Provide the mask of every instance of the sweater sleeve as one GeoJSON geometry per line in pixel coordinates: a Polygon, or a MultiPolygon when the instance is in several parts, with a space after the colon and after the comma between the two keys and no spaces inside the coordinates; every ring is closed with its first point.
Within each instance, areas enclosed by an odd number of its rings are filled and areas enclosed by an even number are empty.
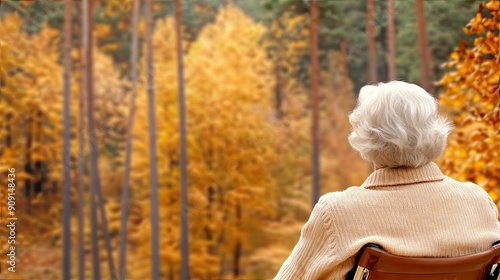
{"type": "Polygon", "coordinates": [[[309,219],[303,227],[301,231],[300,239],[287,259],[283,264],[274,280],[285,280],[289,279],[293,280],[308,279],[306,280],[323,279],[328,272],[334,253],[334,247],[331,243],[331,235],[329,232],[331,224],[331,219],[329,216],[328,206],[323,196],[315,206],[311,214],[309,219]]]}

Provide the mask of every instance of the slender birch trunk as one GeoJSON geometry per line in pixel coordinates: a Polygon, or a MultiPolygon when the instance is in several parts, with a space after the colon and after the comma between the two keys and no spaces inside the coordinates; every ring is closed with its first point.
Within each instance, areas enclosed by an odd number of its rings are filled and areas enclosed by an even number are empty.
{"type": "Polygon", "coordinates": [[[181,240],[180,244],[181,248],[181,280],[189,280],[189,262],[188,233],[187,182],[187,166],[186,143],[186,119],[185,96],[184,71],[182,41],[182,4],[181,0],[175,0],[176,16],[176,30],[177,52],[178,87],[179,125],[179,131],[180,137],[179,141],[180,155],[180,171],[181,205],[181,240]]]}
{"type": "Polygon", "coordinates": [[[145,5],[146,29],[146,39],[147,71],[148,112],[149,128],[150,167],[150,196],[151,232],[151,280],[158,280],[160,276],[159,261],[159,242],[158,229],[159,225],[158,208],[158,182],[157,159],[156,126],[155,112],[154,79],[153,54],[152,39],[152,27],[153,23],[152,12],[152,5],[151,0],[146,0],[145,5]]]}
{"type": "Polygon", "coordinates": [[[104,201],[101,189],[99,174],[98,151],[97,142],[95,134],[95,127],[93,115],[94,107],[93,67],[93,42],[92,38],[93,20],[93,0],[83,1],[85,21],[83,27],[85,31],[84,36],[85,77],[87,104],[87,126],[89,145],[90,171],[91,183],[91,193],[90,197],[91,209],[92,239],[93,245],[93,265],[94,279],[100,279],[100,270],[97,234],[97,210],[99,210],[100,218],[104,237],[108,260],[109,274],[111,279],[116,279],[116,275],[112,255],[110,238],[107,221],[106,213],[103,205],[104,201]]]}
{"type": "Polygon", "coordinates": [[[121,222],[119,252],[119,276],[121,280],[126,280],[126,245],[127,229],[129,192],[129,184],[131,169],[132,134],[136,107],[135,103],[137,87],[137,77],[138,41],[138,26],[140,6],[140,0],[133,0],[132,19],[133,19],[132,23],[131,62],[131,75],[132,85],[130,101],[129,114],[127,124],[127,137],[124,175],[122,191],[121,222]]]}
{"type": "MultiPolygon", "coordinates": [[[[91,72],[89,62],[91,60],[90,55],[90,23],[91,16],[90,7],[90,0],[82,0],[82,12],[83,16],[82,27],[83,45],[82,52],[83,70],[82,81],[84,84],[84,94],[88,101],[90,101],[91,97],[90,89],[91,91],[90,78],[91,72]]],[[[97,214],[95,196],[96,191],[95,178],[95,171],[91,166],[90,174],[91,178],[90,189],[90,215],[91,231],[92,253],[92,274],[94,280],[101,280],[101,270],[99,258],[98,233],[97,220],[97,214]]],[[[91,105],[89,102],[87,110],[87,115],[89,122],[87,131],[90,136],[91,105]]],[[[92,146],[92,141],[89,145],[92,146]]]]}

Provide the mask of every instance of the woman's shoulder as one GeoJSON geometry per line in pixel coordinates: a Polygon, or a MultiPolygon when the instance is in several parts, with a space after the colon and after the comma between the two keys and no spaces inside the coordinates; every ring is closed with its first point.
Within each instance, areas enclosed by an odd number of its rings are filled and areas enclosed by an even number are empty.
{"type": "Polygon", "coordinates": [[[331,206],[335,206],[335,208],[361,203],[365,203],[364,200],[368,194],[366,188],[355,186],[353,186],[341,191],[331,192],[327,193],[320,197],[319,202],[323,204],[331,206]]]}
{"type": "Polygon", "coordinates": [[[443,181],[445,185],[450,187],[457,191],[467,192],[471,194],[476,194],[482,196],[487,195],[488,197],[488,193],[482,187],[475,183],[469,181],[463,182],[447,176],[446,175],[443,181]]]}
{"type": "Polygon", "coordinates": [[[489,203],[493,203],[492,199],[486,190],[480,186],[472,182],[464,182],[458,181],[450,177],[446,176],[443,182],[446,186],[448,186],[456,193],[464,194],[469,200],[474,198],[478,199],[482,201],[488,201],[489,203]]]}

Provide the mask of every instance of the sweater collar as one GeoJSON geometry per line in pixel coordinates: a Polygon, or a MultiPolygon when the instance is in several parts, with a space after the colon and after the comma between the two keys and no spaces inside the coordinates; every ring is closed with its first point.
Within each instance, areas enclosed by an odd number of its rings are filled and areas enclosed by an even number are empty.
{"type": "Polygon", "coordinates": [[[375,171],[369,176],[361,186],[362,187],[385,186],[390,186],[410,184],[425,182],[438,181],[442,181],[445,177],[442,173],[438,167],[433,161],[423,166],[415,168],[406,167],[392,168],[382,168],[375,171]]]}

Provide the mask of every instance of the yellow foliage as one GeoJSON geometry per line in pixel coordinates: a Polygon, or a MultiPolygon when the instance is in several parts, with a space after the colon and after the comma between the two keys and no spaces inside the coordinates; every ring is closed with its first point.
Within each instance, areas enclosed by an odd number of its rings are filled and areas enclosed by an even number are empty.
{"type": "Polygon", "coordinates": [[[268,43],[270,48],[270,53],[274,58],[277,68],[284,72],[285,75],[294,75],[298,69],[299,62],[309,49],[308,39],[309,37],[309,29],[306,15],[295,15],[291,12],[286,12],[271,23],[271,39],[268,43]]]}
{"type": "MultiPolygon", "coordinates": [[[[265,228],[266,217],[273,216],[272,196],[274,185],[270,166],[275,162],[273,132],[267,120],[271,111],[271,97],[274,84],[271,65],[266,56],[266,50],[260,42],[267,29],[255,23],[237,8],[230,6],[220,10],[215,22],[204,27],[197,39],[189,48],[185,58],[186,86],[189,201],[188,205],[190,229],[190,277],[201,279],[213,279],[230,273],[235,247],[242,246],[241,267],[246,262],[249,254],[256,249],[248,242],[260,236],[259,230],[265,228]]],[[[155,83],[155,106],[157,121],[160,215],[162,221],[160,225],[161,262],[165,264],[162,273],[169,275],[172,271],[176,276],[180,266],[178,242],[180,221],[178,155],[179,136],[178,131],[177,76],[174,23],[172,18],[157,21],[153,36],[155,83]]],[[[137,197],[147,198],[149,191],[148,153],[147,116],[145,58],[141,62],[142,74],[137,100],[137,111],[134,134],[132,186],[137,197]]],[[[149,265],[130,263],[129,270],[131,278],[141,279],[149,276],[149,265]]],[[[144,219],[134,237],[143,241],[149,239],[149,219],[144,219]]],[[[136,252],[138,257],[147,259],[149,255],[149,244],[141,244],[141,250],[136,252]]],[[[142,205],[143,217],[148,217],[149,205],[142,205]]]]}
{"type": "Polygon", "coordinates": [[[477,183],[487,190],[491,197],[498,203],[500,191],[500,161],[499,157],[500,145],[500,40],[499,32],[500,28],[500,12],[498,0],[489,0],[480,4],[477,14],[467,25],[463,32],[475,36],[472,47],[463,42],[451,53],[448,66],[451,70],[444,76],[440,82],[445,88],[445,92],[439,101],[455,116],[456,130],[450,137],[449,145],[440,161],[444,171],[449,175],[463,181],[467,180],[477,183]]]}
{"type": "MultiPolygon", "coordinates": [[[[60,50],[61,42],[59,32],[44,25],[39,32],[28,36],[21,30],[22,22],[18,14],[8,14],[1,18],[0,31],[0,59],[1,63],[0,72],[0,117],[3,121],[0,131],[0,171],[12,167],[16,169],[16,212],[23,221],[24,231],[34,233],[19,240],[25,249],[31,243],[59,235],[61,230],[60,217],[61,199],[58,191],[60,187],[63,164],[61,149],[62,145],[62,109],[63,73],[60,50]],[[33,196],[35,184],[41,184],[41,192],[31,199],[31,212],[39,215],[26,214],[28,200],[26,196],[26,186],[31,186],[31,192],[33,196]],[[38,232],[45,232],[42,238],[38,232]]],[[[125,111],[121,109],[125,104],[124,96],[127,84],[122,81],[113,66],[112,60],[96,50],[94,57],[95,106],[97,143],[102,154],[123,140],[125,111]]],[[[78,100],[80,92],[79,71],[71,74],[71,153],[70,163],[72,168],[78,155],[76,139],[77,134],[78,100]]],[[[105,195],[113,192],[112,186],[122,178],[117,175],[116,164],[108,161],[101,165],[101,172],[105,171],[107,176],[101,176],[105,195]]],[[[110,224],[114,235],[117,231],[117,223],[116,210],[110,211],[110,224]]],[[[78,61],[80,50],[72,50],[71,55],[75,70],[80,66],[78,61]]],[[[5,192],[0,192],[0,199],[5,200],[5,192]]],[[[5,185],[6,176],[2,176],[0,182],[5,185]]],[[[0,233],[4,233],[5,228],[1,228],[0,233]]],[[[0,249],[3,253],[3,242],[0,249]]]]}

